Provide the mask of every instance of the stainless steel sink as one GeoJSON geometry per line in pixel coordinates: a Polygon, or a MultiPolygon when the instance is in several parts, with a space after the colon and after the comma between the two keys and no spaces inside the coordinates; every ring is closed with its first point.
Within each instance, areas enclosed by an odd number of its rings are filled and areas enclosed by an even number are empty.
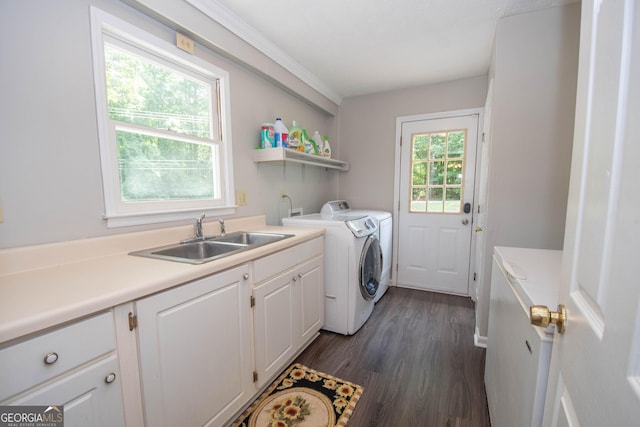
{"type": "Polygon", "coordinates": [[[207,238],[200,240],[193,240],[171,245],[131,252],[130,255],[194,264],[201,264],[271,243],[272,243],[294,236],[289,234],[266,233],[254,232],[235,232],[224,236],[207,238]]]}
{"type": "Polygon", "coordinates": [[[224,236],[217,237],[215,241],[253,246],[255,245],[259,246],[279,241],[293,235],[282,234],[251,232],[243,232],[242,231],[228,234],[224,236]]]}

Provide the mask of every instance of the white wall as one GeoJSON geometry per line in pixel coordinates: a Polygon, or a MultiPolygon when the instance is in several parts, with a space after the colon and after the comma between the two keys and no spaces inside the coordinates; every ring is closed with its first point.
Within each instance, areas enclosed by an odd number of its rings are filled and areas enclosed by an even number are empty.
{"type": "Polygon", "coordinates": [[[568,6],[505,18],[498,23],[493,56],[492,70],[494,84],[490,136],[490,168],[488,181],[488,210],[485,231],[485,255],[476,313],[476,326],[480,336],[487,336],[487,331],[492,254],[494,246],[508,246],[553,249],[562,249],[569,179],[576,92],[580,11],[579,3],[568,6]]]}
{"type": "Polygon", "coordinates": [[[346,98],[340,108],[340,158],[350,162],[350,172],[340,176],[339,193],[341,198],[348,199],[354,208],[366,208],[393,211],[396,123],[396,117],[483,107],[485,102],[488,82],[486,75],[479,77],[350,98],[346,98]]]}
{"type": "MultiPolygon", "coordinates": [[[[122,18],[170,42],[175,42],[175,30],[117,0],[33,0],[0,2],[0,39],[2,43],[2,57],[0,61],[0,131],[0,196],[4,217],[0,227],[0,248],[78,239],[159,227],[166,225],[107,229],[102,217],[104,212],[96,118],[90,38],[89,6],[93,5],[122,18]]],[[[338,172],[307,166],[290,166],[256,165],[252,160],[253,148],[258,145],[260,124],[280,115],[288,122],[295,119],[310,131],[317,130],[329,135],[337,150],[337,119],[328,112],[330,105],[316,95],[316,102],[311,102],[278,83],[229,58],[232,52],[222,55],[197,43],[196,54],[230,72],[233,150],[236,189],[248,191],[248,206],[239,208],[235,216],[266,214],[269,223],[276,224],[288,209],[288,202],[280,200],[280,192],[285,191],[293,198],[294,204],[308,212],[318,210],[323,202],[336,197],[338,172]],[[321,104],[326,108],[311,106],[321,104]]],[[[179,16],[203,27],[214,28],[214,23],[182,2],[176,1],[171,4],[178,9],[179,16]]],[[[243,51],[246,64],[248,53],[243,51]]]]}

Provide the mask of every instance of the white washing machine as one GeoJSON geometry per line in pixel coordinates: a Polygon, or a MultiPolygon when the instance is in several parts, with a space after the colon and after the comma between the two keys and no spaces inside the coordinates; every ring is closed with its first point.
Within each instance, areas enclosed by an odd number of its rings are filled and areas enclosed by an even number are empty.
{"type": "Polygon", "coordinates": [[[351,335],[358,331],[370,316],[374,307],[374,302],[380,281],[382,266],[382,253],[377,235],[378,229],[376,222],[372,217],[348,213],[326,214],[319,213],[287,218],[283,218],[283,225],[294,227],[323,227],[326,231],[324,242],[325,322],[323,329],[346,335],[351,335]]]}
{"type": "Polygon", "coordinates": [[[391,212],[378,210],[358,209],[351,209],[350,204],[345,200],[336,200],[325,203],[322,208],[320,213],[329,214],[336,214],[341,213],[350,214],[356,216],[368,215],[375,219],[378,227],[378,236],[383,258],[381,277],[377,293],[374,302],[378,302],[387,290],[390,285],[391,280],[392,246],[392,235],[393,229],[391,212]]]}

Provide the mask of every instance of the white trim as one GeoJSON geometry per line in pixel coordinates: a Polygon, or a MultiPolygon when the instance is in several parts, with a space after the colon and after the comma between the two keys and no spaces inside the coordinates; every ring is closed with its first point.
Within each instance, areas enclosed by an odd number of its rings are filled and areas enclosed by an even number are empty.
{"type": "Polygon", "coordinates": [[[488,338],[484,336],[481,336],[480,333],[479,328],[476,327],[474,335],[474,346],[483,348],[487,348],[488,338]]]}
{"type": "Polygon", "coordinates": [[[168,212],[148,212],[132,214],[124,214],[120,215],[116,214],[102,216],[107,222],[107,227],[111,228],[158,223],[173,222],[183,220],[192,220],[198,215],[203,214],[210,216],[222,216],[235,214],[236,210],[236,206],[231,206],[218,209],[192,209],[168,212]]]}
{"type": "MultiPolygon", "coordinates": [[[[405,116],[396,117],[395,159],[394,171],[393,238],[393,265],[397,267],[393,277],[397,280],[398,252],[399,220],[398,216],[399,212],[401,157],[401,147],[400,143],[402,134],[402,127],[403,123],[417,121],[448,118],[465,116],[478,115],[478,124],[477,137],[478,143],[481,143],[481,136],[483,131],[484,121],[484,108],[473,108],[469,109],[459,110],[405,116]]],[[[472,280],[475,267],[475,247],[476,233],[472,233],[467,296],[474,297],[470,291],[475,285],[472,280]]],[[[473,179],[478,180],[478,166],[480,162],[479,144],[477,144],[475,156],[476,168],[476,174],[473,179]]],[[[474,201],[478,199],[479,186],[477,180],[474,184],[474,201]]],[[[470,225],[475,226],[475,219],[477,215],[473,214],[474,222],[470,225]]]]}
{"type": "Polygon", "coordinates": [[[230,89],[228,72],[199,58],[182,51],[173,45],[91,5],[91,27],[95,85],[96,91],[96,106],[104,190],[105,212],[104,217],[108,228],[192,219],[194,212],[203,212],[218,215],[226,215],[235,214],[235,193],[234,189],[231,126],[230,89]],[[220,121],[220,140],[212,141],[212,146],[217,152],[220,183],[220,198],[207,205],[205,201],[181,202],[179,208],[170,208],[171,202],[163,202],[148,204],[141,203],[133,211],[124,206],[120,198],[116,156],[114,149],[109,145],[116,138],[112,135],[115,131],[114,125],[108,118],[105,76],[98,70],[104,70],[104,43],[106,38],[113,38],[159,56],[162,60],[175,63],[205,77],[217,80],[220,90],[213,87],[220,104],[217,116],[220,121]]]}
{"type": "Polygon", "coordinates": [[[202,12],[211,19],[223,26],[240,38],[264,54],[275,62],[279,64],[312,88],[338,105],[342,103],[342,97],[323,82],[320,79],[259,32],[235,14],[225,6],[216,0],[187,0],[185,1],[202,12]]]}

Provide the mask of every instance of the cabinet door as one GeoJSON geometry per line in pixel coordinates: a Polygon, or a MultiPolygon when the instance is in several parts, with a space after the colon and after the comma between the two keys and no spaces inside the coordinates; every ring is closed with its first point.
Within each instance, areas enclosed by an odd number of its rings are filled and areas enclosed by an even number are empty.
{"type": "Polygon", "coordinates": [[[293,309],[294,305],[294,290],[293,285],[296,274],[293,270],[288,270],[283,274],[265,282],[254,289],[253,294],[255,299],[254,316],[255,350],[255,362],[258,375],[256,386],[261,387],[266,381],[279,372],[293,355],[296,349],[296,334],[294,330],[296,326],[293,309]]]}
{"type": "Polygon", "coordinates": [[[213,426],[222,425],[249,400],[253,393],[251,349],[250,306],[248,275],[248,266],[242,266],[136,301],[141,374],[146,422],[147,426],[213,426]]]}
{"type": "Polygon", "coordinates": [[[113,427],[125,425],[117,361],[116,355],[112,355],[100,361],[70,372],[13,400],[1,403],[5,405],[64,405],[64,427],[113,427]]]}
{"type": "Polygon", "coordinates": [[[298,326],[299,324],[298,334],[299,340],[298,347],[306,343],[311,340],[324,324],[324,289],[322,263],[322,257],[310,261],[304,264],[297,269],[298,273],[298,280],[294,283],[294,287],[298,287],[299,299],[300,303],[297,306],[299,311],[298,326]]]}

